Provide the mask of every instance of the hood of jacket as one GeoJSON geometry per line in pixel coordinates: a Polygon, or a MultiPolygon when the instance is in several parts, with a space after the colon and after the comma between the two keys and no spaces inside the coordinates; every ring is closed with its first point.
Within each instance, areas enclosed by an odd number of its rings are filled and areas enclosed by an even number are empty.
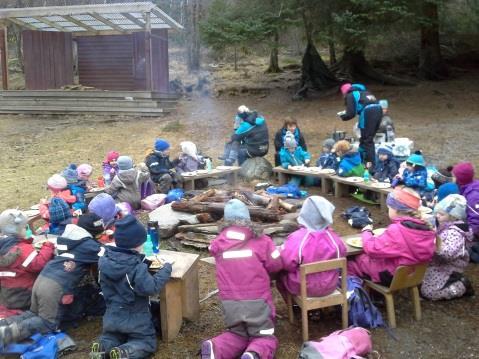
{"type": "Polygon", "coordinates": [[[346,160],[349,162],[355,166],[356,166],[362,163],[361,157],[358,151],[353,150],[344,154],[342,158],[340,158],[346,160]]]}
{"type": "Polygon", "coordinates": [[[101,267],[101,272],[113,280],[119,280],[125,277],[126,274],[133,268],[144,260],[145,256],[135,251],[112,246],[107,246],[105,252],[104,256],[100,259],[101,267]]]}
{"type": "Polygon", "coordinates": [[[133,168],[131,169],[120,171],[117,175],[119,180],[120,180],[125,184],[131,184],[135,182],[138,174],[136,169],[133,168]]]}
{"type": "Polygon", "coordinates": [[[348,93],[355,91],[366,91],[366,87],[364,85],[360,84],[352,84],[351,88],[348,91],[348,93]]]}
{"type": "Polygon", "coordinates": [[[15,236],[8,236],[0,240],[0,255],[3,255],[7,253],[10,249],[21,241],[21,239],[15,236]]]}
{"type": "Polygon", "coordinates": [[[89,232],[75,224],[67,224],[63,233],[58,237],[57,242],[57,248],[60,252],[62,249],[58,246],[66,245],[69,251],[82,244],[86,240],[94,238],[89,232]]]}
{"type": "Polygon", "coordinates": [[[398,224],[398,228],[401,233],[406,245],[409,249],[409,255],[417,259],[418,262],[423,262],[428,261],[431,259],[435,249],[435,246],[431,246],[435,239],[436,235],[434,231],[423,221],[417,218],[411,217],[399,217],[394,219],[393,218],[393,223],[398,224]]]}

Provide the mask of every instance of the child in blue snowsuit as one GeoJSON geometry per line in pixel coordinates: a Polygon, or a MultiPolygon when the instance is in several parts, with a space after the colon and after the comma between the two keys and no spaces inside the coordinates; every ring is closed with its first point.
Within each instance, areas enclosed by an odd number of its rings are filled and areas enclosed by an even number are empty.
{"type": "Polygon", "coordinates": [[[432,196],[433,186],[428,185],[428,176],[424,158],[420,152],[417,152],[408,157],[406,161],[406,167],[402,174],[398,174],[396,177],[400,183],[417,191],[422,197],[431,194],[431,198],[432,196]]]}
{"type": "Polygon", "coordinates": [[[378,156],[378,160],[375,167],[373,176],[377,181],[382,182],[392,182],[394,178],[398,173],[399,168],[399,164],[397,160],[393,156],[392,150],[391,146],[383,145],[378,148],[377,152],[378,156]]]}
{"type": "Polygon", "coordinates": [[[165,263],[163,268],[153,275],[148,272],[148,265],[143,254],[139,253],[146,239],[147,234],[144,227],[132,215],[128,215],[115,223],[115,231],[114,236],[116,247],[108,245],[105,255],[99,260],[99,280],[106,303],[106,310],[103,320],[103,332],[98,342],[93,344],[91,358],[103,358],[104,353],[109,353],[109,357],[113,359],[134,358],[144,358],[156,352],[157,339],[150,311],[149,296],[159,293],[171,275],[172,267],[170,263],[165,263]]]}
{"type": "MultiPolygon", "coordinates": [[[[280,161],[282,167],[286,169],[295,166],[309,165],[311,156],[308,152],[303,150],[302,147],[297,144],[294,134],[288,131],[284,137],[284,144],[279,153],[280,161]]],[[[304,183],[307,187],[314,184],[314,178],[310,177],[298,176],[291,176],[290,183],[293,183],[299,186],[304,178],[304,183]]]]}
{"type": "Polygon", "coordinates": [[[77,170],[77,166],[75,164],[71,164],[62,172],[62,176],[67,180],[67,187],[76,198],[76,201],[71,205],[72,211],[81,210],[83,213],[87,207],[85,197],[86,188],[79,182],[77,170]]]}
{"type": "Polygon", "coordinates": [[[335,143],[335,141],[331,138],[327,139],[323,142],[323,151],[317,161],[316,165],[321,168],[324,169],[333,169],[336,171],[338,167],[338,160],[336,154],[332,152],[333,147],[335,143]]]}

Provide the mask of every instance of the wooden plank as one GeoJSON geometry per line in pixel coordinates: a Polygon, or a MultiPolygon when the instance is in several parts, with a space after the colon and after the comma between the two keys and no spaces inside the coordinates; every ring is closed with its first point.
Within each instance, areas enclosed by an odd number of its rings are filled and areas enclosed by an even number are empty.
{"type": "Polygon", "coordinates": [[[68,21],[75,24],[76,25],[83,28],[87,31],[89,31],[95,33],[95,34],[99,32],[98,31],[86,24],[81,21],[80,21],[69,15],[63,15],[62,17],[67,21],[68,21]]]}
{"type": "Polygon", "coordinates": [[[61,32],[68,32],[65,28],[59,25],[58,25],[54,22],[50,21],[47,19],[43,17],[39,16],[35,16],[34,19],[38,20],[38,21],[46,24],[53,28],[54,28],[60,31],[61,32]]]}
{"type": "Polygon", "coordinates": [[[126,31],[118,25],[114,23],[108,19],[102,16],[98,13],[92,12],[88,14],[91,16],[100,22],[101,22],[106,25],[111,27],[112,29],[117,31],[121,33],[125,33],[126,31]]]}
{"type": "Polygon", "coordinates": [[[182,295],[182,282],[178,279],[170,279],[163,288],[160,293],[160,307],[162,339],[168,342],[174,340],[178,334],[181,328],[183,315],[182,311],[183,307],[180,299],[182,295]]]}
{"type": "Polygon", "coordinates": [[[0,60],[1,64],[2,82],[2,87],[4,90],[8,90],[8,38],[7,27],[5,26],[1,29],[0,34],[0,60]]]}
{"type": "Polygon", "coordinates": [[[187,273],[184,275],[182,283],[182,312],[183,318],[187,319],[194,322],[199,320],[200,311],[199,298],[199,288],[198,269],[198,265],[199,255],[198,257],[187,273]]]}
{"type": "Polygon", "coordinates": [[[23,28],[30,29],[28,30],[38,31],[39,29],[34,26],[29,24],[29,23],[24,22],[18,19],[12,18],[10,18],[7,20],[23,28]]]}
{"type": "Polygon", "coordinates": [[[138,19],[129,13],[121,13],[122,17],[123,16],[134,23],[142,28],[144,28],[145,24],[143,23],[138,19]]]}
{"type": "Polygon", "coordinates": [[[48,97],[54,96],[63,97],[113,97],[122,98],[126,97],[141,98],[149,98],[157,100],[171,100],[175,101],[179,98],[177,94],[157,92],[153,91],[110,91],[97,89],[85,91],[77,91],[54,89],[47,90],[16,90],[0,91],[0,97],[26,97],[30,96],[37,97],[43,96],[48,97]]]}

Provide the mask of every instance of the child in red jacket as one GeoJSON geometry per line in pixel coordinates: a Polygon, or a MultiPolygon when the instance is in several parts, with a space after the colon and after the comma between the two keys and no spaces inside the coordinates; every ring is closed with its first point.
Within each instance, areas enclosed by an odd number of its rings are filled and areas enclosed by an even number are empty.
{"type": "Polygon", "coordinates": [[[32,245],[31,239],[26,238],[26,231],[28,218],[25,214],[18,210],[14,209],[7,209],[0,214],[0,231],[7,236],[0,240],[0,305],[4,306],[9,309],[18,309],[25,310],[30,307],[31,294],[33,285],[37,276],[46,264],[53,257],[54,245],[47,241],[38,253],[32,245]]]}

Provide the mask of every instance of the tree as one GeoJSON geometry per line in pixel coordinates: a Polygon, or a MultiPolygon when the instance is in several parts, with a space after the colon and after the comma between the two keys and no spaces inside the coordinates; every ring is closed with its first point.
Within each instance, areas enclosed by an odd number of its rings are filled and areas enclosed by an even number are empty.
{"type": "Polygon", "coordinates": [[[200,70],[200,37],[199,24],[201,20],[201,0],[189,0],[187,3],[187,18],[186,22],[187,40],[187,67],[189,72],[196,71],[200,70]]]}

